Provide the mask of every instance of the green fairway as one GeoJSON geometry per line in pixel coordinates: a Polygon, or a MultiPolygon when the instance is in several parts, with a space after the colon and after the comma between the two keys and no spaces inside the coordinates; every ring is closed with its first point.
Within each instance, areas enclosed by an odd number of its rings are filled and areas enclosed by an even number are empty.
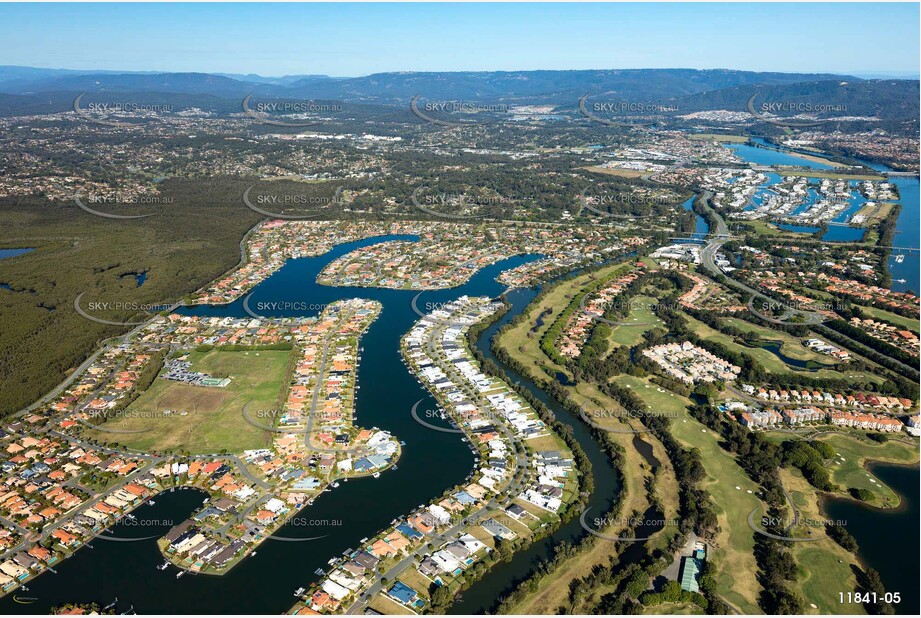
{"type": "Polygon", "coordinates": [[[762,506],[760,500],[753,494],[758,489],[736,462],[734,458],[720,447],[718,436],[688,414],[685,407],[691,402],[639,378],[624,375],[616,377],[615,382],[632,390],[647,402],[650,409],[678,417],[671,419],[671,433],[686,447],[699,449],[708,478],[702,485],[712,496],[721,529],[717,537],[713,555],[718,567],[717,588],[721,596],[747,613],[760,613],[757,600],[760,587],[756,579],[757,567],[753,553],[754,545],[754,533],[746,520],[751,511],[762,506]]]}
{"type": "MultiPolygon", "coordinates": [[[[793,586],[806,600],[805,613],[835,614],[844,612],[838,593],[856,588],[856,578],[850,566],[857,564],[856,557],[826,536],[820,525],[798,526],[791,535],[801,537],[810,531],[818,540],[792,543],[790,548],[797,564],[799,575],[793,586]]],[[[799,470],[792,468],[780,469],[781,481],[799,512],[801,521],[823,522],[826,518],[821,512],[817,493],[804,478],[799,470]]],[[[846,608],[848,613],[865,613],[861,604],[846,608]]]]}
{"type": "Polygon", "coordinates": [[[753,324],[744,320],[736,318],[724,318],[720,321],[744,332],[755,332],[762,339],[766,341],[775,341],[781,344],[780,351],[785,355],[796,360],[811,361],[824,365],[833,365],[834,361],[827,356],[814,351],[808,348],[801,343],[800,339],[784,332],[753,324]]]}
{"type": "MultiPolygon", "coordinates": [[[[795,367],[786,363],[768,349],[748,346],[739,343],[732,337],[714,329],[685,313],[680,313],[688,322],[690,328],[701,338],[719,343],[735,351],[749,356],[759,362],[767,371],[780,374],[784,373],[801,374],[819,378],[849,379],[858,378],[880,383],[885,380],[881,377],[869,373],[850,371],[840,371],[833,369],[819,369],[814,371],[795,367]]],[[[772,339],[780,341],[785,335],[776,331],[768,331],[772,339]]],[[[790,358],[794,358],[794,354],[790,354],[790,358]]]]}
{"type": "Polygon", "coordinates": [[[827,442],[835,448],[837,455],[826,466],[834,482],[840,485],[845,493],[848,488],[866,489],[873,492],[875,506],[896,507],[900,502],[898,495],[871,474],[865,467],[867,460],[904,464],[916,463],[919,459],[917,443],[912,447],[904,443],[890,440],[884,444],[877,443],[856,432],[822,436],[820,440],[827,442]]]}
{"type": "Polygon", "coordinates": [[[612,327],[611,341],[616,344],[629,347],[636,345],[641,341],[644,333],[663,324],[652,309],[657,300],[648,296],[636,296],[630,300],[630,310],[626,318],[616,321],[625,322],[624,324],[612,327]]]}
{"type": "Polygon", "coordinates": [[[861,306],[860,310],[871,315],[875,318],[886,321],[903,327],[916,333],[921,332],[921,323],[919,319],[906,317],[884,310],[872,307],[861,306]]]}
{"type": "MultiPolygon", "coordinates": [[[[255,418],[259,410],[270,411],[279,407],[291,351],[222,351],[218,348],[205,352],[193,352],[188,355],[192,370],[216,376],[229,376],[231,383],[224,388],[194,386],[157,378],[148,390],[135,400],[126,413],[109,420],[103,426],[106,431],[94,430],[87,431],[88,437],[107,442],[114,442],[139,450],[187,450],[193,453],[211,453],[226,449],[230,452],[240,452],[247,449],[263,448],[269,444],[269,433],[247,422],[242,415],[243,406],[249,403],[250,416],[255,418]],[[141,431],[137,433],[116,433],[119,431],[141,431]],[[166,409],[172,412],[168,415],[163,414],[166,409]]],[[[272,424],[269,417],[263,424],[272,424]]]]}

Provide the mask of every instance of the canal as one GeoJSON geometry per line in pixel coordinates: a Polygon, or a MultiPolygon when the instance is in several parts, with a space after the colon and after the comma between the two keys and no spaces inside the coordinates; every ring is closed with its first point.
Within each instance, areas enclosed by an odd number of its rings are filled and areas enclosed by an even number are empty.
{"type": "MultiPolygon", "coordinates": [[[[390,240],[417,240],[411,236],[385,236],[339,245],[322,256],[289,260],[281,269],[254,288],[249,306],[285,301],[296,307],[319,308],[340,299],[359,297],[381,301],[382,312],[363,337],[356,403],[356,425],[385,429],[406,443],[396,468],[383,472],[379,478],[352,479],[327,493],[322,493],[299,517],[311,520],[311,525],[282,528],[277,537],[315,539],[302,542],[268,540],[224,576],[187,575],[177,579],[177,568],[156,569],[163,561],[155,539],[199,509],[204,495],[192,489],[155,496],[156,504],[143,506],[134,513],[144,525],[113,529],[111,540],[100,538],[55,567],[56,573],[46,573],[28,584],[29,590],[0,599],[0,608],[7,613],[48,613],[54,606],[70,602],[95,602],[105,606],[118,596],[117,611],[133,608],[139,613],[180,614],[279,614],[295,603],[294,590],[316,580],[315,570],[327,567],[327,561],[388,526],[395,520],[470,477],[474,456],[458,434],[433,431],[414,421],[409,411],[417,401],[434,410],[436,403],[401,362],[399,340],[419,317],[410,304],[418,291],[323,286],[316,283],[317,274],[331,261],[355,249],[390,240]]],[[[465,598],[466,608],[490,604],[489,585],[503,590],[530,569],[536,557],[547,555],[553,544],[562,539],[576,540],[583,533],[576,519],[546,541],[521,554],[482,580],[488,587],[472,589],[465,598]]],[[[495,280],[500,272],[539,258],[535,255],[519,255],[474,272],[468,282],[453,289],[423,292],[416,302],[420,310],[467,295],[498,297],[505,289],[495,280]]],[[[583,425],[535,390],[574,431],[594,466],[596,488],[590,504],[599,511],[607,510],[619,490],[607,460],[583,425]]],[[[513,308],[480,338],[481,350],[492,358],[488,338],[498,327],[522,311],[537,291],[517,290],[509,294],[513,308]]],[[[246,317],[242,299],[226,305],[182,308],[185,315],[246,317]]],[[[299,313],[293,311],[267,317],[314,315],[320,312],[299,313]]]]}

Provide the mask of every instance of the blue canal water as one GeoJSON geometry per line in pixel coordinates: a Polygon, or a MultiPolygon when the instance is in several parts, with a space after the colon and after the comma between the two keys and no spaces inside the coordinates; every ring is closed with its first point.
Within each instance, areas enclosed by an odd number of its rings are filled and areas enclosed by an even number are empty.
{"type": "MultiPolygon", "coordinates": [[[[694,234],[698,236],[706,236],[709,232],[709,226],[704,217],[698,214],[697,213],[695,221],[695,230],[694,234]]],[[[687,211],[693,211],[693,206],[696,196],[693,196],[682,204],[682,208],[687,211]]]]}
{"type": "MultiPolygon", "coordinates": [[[[224,576],[187,575],[177,580],[175,567],[160,571],[155,568],[163,562],[154,538],[127,542],[94,540],[92,549],[84,549],[55,567],[57,574],[46,573],[28,584],[34,602],[18,605],[11,594],[0,600],[0,612],[47,614],[53,606],[69,602],[96,602],[105,605],[117,597],[119,612],[133,606],[138,613],[183,614],[276,614],[286,611],[294,602],[293,590],[317,580],[314,570],[326,567],[328,561],[389,525],[393,521],[469,478],[474,465],[474,455],[457,434],[434,431],[414,421],[409,411],[419,399],[432,410],[436,403],[403,364],[398,341],[419,318],[410,305],[416,291],[321,286],[315,279],[325,265],[352,250],[387,240],[417,240],[411,236],[387,236],[343,244],[318,257],[289,260],[280,270],[254,288],[250,306],[255,308],[260,301],[291,301],[296,306],[321,305],[347,298],[368,298],[382,302],[382,312],[361,340],[363,351],[357,374],[356,423],[363,427],[380,427],[406,443],[396,469],[384,471],[379,478],[352,479],[327,493],[322,493],[301,515],[315,521],[340,522],[282,529],[277,536],[321,539],[302,542],[267,541],[224,576]]],[[[464,294],[497,297],[505,290],[496,280],[499,273],[540,257],[521,254],[475,272],[468,282],[453,289],[423,293],[417,302],[421,310],[428,303],[446,303],[464,294]]],[[[607,459],[582,425],[571,418],[560,419],[573,425],[596,471],[596,489],[589,502],[599,513],[607,510],[619,491],[607,459]]],[[[155,506],[145,506],[135,512],[138,519],[180,523],[201,506],[202,494],[189,490],[157,495],[155,506]]],[[[519,560],[502,566],[482,581],[503,584],[528,574],[532,562],[519,560]]],[[[228,305],[185,308],[182,312],[189,315],[247,317],[241,299],[228,305]]],[[[521,311],[536,292],[518,289],[510,294],[513,306],[504,321],[521,311]]],[[[169,525],[141,530],[134,526],[125,533],[128,537],[161,536],[169,525]]],[[[570,525],[560,530],[553,538],[572,538],[579,532],[570,525]]],[[[464,599],[490,601],[488,593],[474,590],[464,599]]],[[[480,338],[481,350],[488,352],[488,338],[480,338]]]]}
{"type": "Polygon", "coordinates": [[[17,256],[29,253],[35,250],[34,248],[15,248],[11,249],[0,249],[0,259],[8,258],[17,256]]]}
{"type": "MultiPolygon", "coordinates": [[[[902,207],[897,222],[893,246],[919,249],[919,230],[921,226],[921,201],[918,177],[893,177],[888,180],[898,188],[902,207]]],[[[892,251],[888,265],[892,277],[891,290],[921,292],[921,255],[918,251],[910,252],[900,252],[892,251]],[[898,255],[905,255],[901,262],[896,261],[898,255]]],[[[796,165],[816,169],[831,169],[829,165],[806,160],[791,151],[781,151],[755,147],[745,144],[729,144],[725,147],[731,148],[745,161],[761,165],[796,165]]],[[[822,239],[835,242],[851,242],[863,240],[865,229],[831,225],[822,239]]],[[[850,198],[851,206],[835,218],[835,222],[843,222],[858,210],[862,199],[855,190],[850,198]]],[[[756,192],[754,200],[758,204],[771,186],[780,182],[781,176],[768,172],[768,181],[756,192]]],[[[780,224],[781,229],[808,234],[816,233],[820,229],[816,227],[780,224]]],[[[858,159],[858,162],[879,172],[891,172],[891,167],[858,159]]],[[[754,143],[768,144],[763,139],[754,138],[754,143]]],[[[851,181],[851,186],[856,187],[857,181],[851,181]]]]}

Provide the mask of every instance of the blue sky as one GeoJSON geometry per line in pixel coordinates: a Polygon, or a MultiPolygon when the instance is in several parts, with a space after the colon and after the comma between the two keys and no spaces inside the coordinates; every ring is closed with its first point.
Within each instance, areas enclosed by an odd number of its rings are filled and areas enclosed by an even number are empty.
{"type": "Polygon", "coordinates": [[[354,76],[387,71],[428,71],[632,68],[722,68],[770,71],[863,73],[888,71],[917,74],[919,66],[919,7],[918,3],[697,4],[224,4],[0,4],[0,65],[22,65],[52,68],[258,73],[263,75],[308,74],[354,76]]]}

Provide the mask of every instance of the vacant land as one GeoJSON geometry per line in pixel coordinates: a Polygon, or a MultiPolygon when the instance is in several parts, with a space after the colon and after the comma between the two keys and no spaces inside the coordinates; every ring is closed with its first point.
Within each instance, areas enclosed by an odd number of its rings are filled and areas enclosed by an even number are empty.
{"type": "Polygon", "coordinates": [[[596,166],[591,166],[583,168],[591,172],[628,178],[638,178],[650,172],[635,170],[602,167],[596,166]]]}
{"type": "Polygon", "coordinates": [[[268,433],[247,422],[243,417],[242,408],[249,403],[250,417],[256,418],[258,410],[272,410],[277,408],[285,382],[291,351],[224,351],[214,349],[207,352],[192,352],[189,356],[193,369],[214,376],[226,376],[231,378],[230,384],[224,388],[194,386],[157,378],[151,387],[136,400],[125,414],[104,423],[105,431],[88,431],[90,437],[107,442],[116,442],[130,448],[147,451],[182,450],[194,453],[211,453],[226,449],[230,452],[266,447],[268,443],[268,433]],[[141,432],[137,433],[113,433],[118,431],[141,432]],[[171,411],[169,415],[162,414],[167,410],[171,411]]]}
{"type": "Polygon", "coordinates": [[[702,133],[700,134],[688,134],[688,138],[694,140],[699,140],[734,143],[746,143],[750,137],[742,135],[730,135],[707,133],[702,133]]]}

